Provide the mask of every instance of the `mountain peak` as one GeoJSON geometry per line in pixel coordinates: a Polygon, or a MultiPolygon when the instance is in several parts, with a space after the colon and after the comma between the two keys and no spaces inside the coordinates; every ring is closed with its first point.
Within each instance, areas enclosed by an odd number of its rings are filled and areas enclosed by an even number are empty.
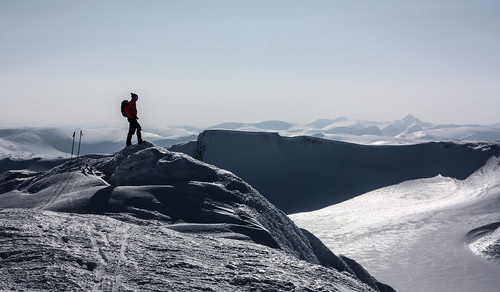
{"type": "Polygon", "coordinates": [[[413,115],[411,114],[409,114],[405,116],[402,120],[402,121],[409,122],[421,122],[421,120],[420,120],[413,115]]]}

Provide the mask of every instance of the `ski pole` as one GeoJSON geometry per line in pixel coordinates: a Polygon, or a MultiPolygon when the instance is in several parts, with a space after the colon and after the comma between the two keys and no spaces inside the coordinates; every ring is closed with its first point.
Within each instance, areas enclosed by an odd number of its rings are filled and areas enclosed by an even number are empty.
{"type": "Polygon", "coordinates": [[[80,135],[78,149],[78,156],[76,157],[79,157],[80,153],[81,138],[83,135],[82,130],[80,130],[80,135]]]}
{"type": "Polygon", "coordinates": [[[71,158],[72,160],[74,149],[74,145],[76,132],[74,132],[73,135],[72,149],[71,152],[71,158]]]}

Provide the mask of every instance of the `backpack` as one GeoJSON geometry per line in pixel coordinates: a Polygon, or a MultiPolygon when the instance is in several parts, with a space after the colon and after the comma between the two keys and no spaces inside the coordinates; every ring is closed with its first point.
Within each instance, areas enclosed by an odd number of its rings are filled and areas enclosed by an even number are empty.
{"type": "Polygon", "coordinates": [[[123,100],[121,103],[121,112],[124,117],[128,117],[128,115],[125,110],[126,105],[127,107],[128,101],[129,100],[123,100]]]}

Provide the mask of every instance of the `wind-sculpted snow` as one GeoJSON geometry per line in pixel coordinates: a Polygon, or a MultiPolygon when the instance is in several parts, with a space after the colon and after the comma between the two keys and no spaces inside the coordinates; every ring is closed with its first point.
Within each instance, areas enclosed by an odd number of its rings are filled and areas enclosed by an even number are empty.
{"type": "Polygon", "coordinates": [[[473,253],[486,259],[500,264],[500,222],[496,222],[475,229],[469,232],[466,236],[468,243],[469,247],[473,253]]]}
{"type": "Polygon", "coordinates": [[[119,221],[107,216],[60,213],[23,209],[0,209],[0,291],[7,291],[375,291],[351,275],[299,260],[278,250],[255,244],[234,240],[196,234],[185,234],[174,231],[161,224],[148,220],[138,220],[134,223],[119,221]]]}
{"type": "Polygon", "coordinates": [[[229,172],[199,161],[188,156],[146,143],[126,148],[112,156],[87,156],[71,160],[48,171],[16,171],[4,173],[0,178],[0,208],[27,208],[32,210],[5,210],[1,212],[0,239],[1,260],[8,264],[0,266],[4,288],[54,290],[122,290],[137,291],[162,290],[202,290],[227,291],[252,289],[263,290],[327,291],[392,290],[381,283],[366,280],[367,287],[351,268],[339,268],[343,261],[332,253],[326,254],[327,248],[312,235],[306,235],[281,211],[271,204],[247,183],[229,172]],[[24,270],[34,271],[31,276],[22,273],[13,275],[7,271],[24,270]],[[25,238],[23,247],[12,243],[12,238],[25,238]],[[48,274],[41,272],[47,264],[55,268],[48,274]],[[322,282],[327,278],[331,278],[329,285],[322,282]],[[278,273],[283,265],[291,266],[278,273]],[[23,276],[28,280],[19,284],[23,276]]]}
{"type": "Polygon", "coordinates": [[[433,177],[439,175],[460,179],[464,179],[486,163],[491,156],[499,155],[499,145],[492,143],[470,143],[436,142],[412,145],[372,146],[339,142],[305,136],[297,137],[283,137],[275,133],[225,131],[219,130],[210,130],[200,134],[195,148],[189,144],[175,147],[171,149],[186,153],[206,162],[231,171],[248,182],[276,206],[287,213],[309,211],[332,205],[372,190],[413,179],[433,177]]]}

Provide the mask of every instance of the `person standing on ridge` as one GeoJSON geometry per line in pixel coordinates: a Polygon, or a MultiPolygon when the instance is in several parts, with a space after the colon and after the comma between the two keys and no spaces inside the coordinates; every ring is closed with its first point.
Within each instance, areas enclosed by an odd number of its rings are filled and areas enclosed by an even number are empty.
{"type": "Polygon", "coordinates": [[[125,110],[129,124],[129,131],[127,136],[126,145],[127,146],[133,145],[131,143],[132,137],[137,131],[137,139],[139,144],[145,143],[145,142],[142,138],[141,133],[142,129],[140,125],[137,120],[138,120],[137,112],[136,103],[138,99],[138,95],[134,93],[131,93],[131,100],[126,104],[125,109],[125,110]]]}

